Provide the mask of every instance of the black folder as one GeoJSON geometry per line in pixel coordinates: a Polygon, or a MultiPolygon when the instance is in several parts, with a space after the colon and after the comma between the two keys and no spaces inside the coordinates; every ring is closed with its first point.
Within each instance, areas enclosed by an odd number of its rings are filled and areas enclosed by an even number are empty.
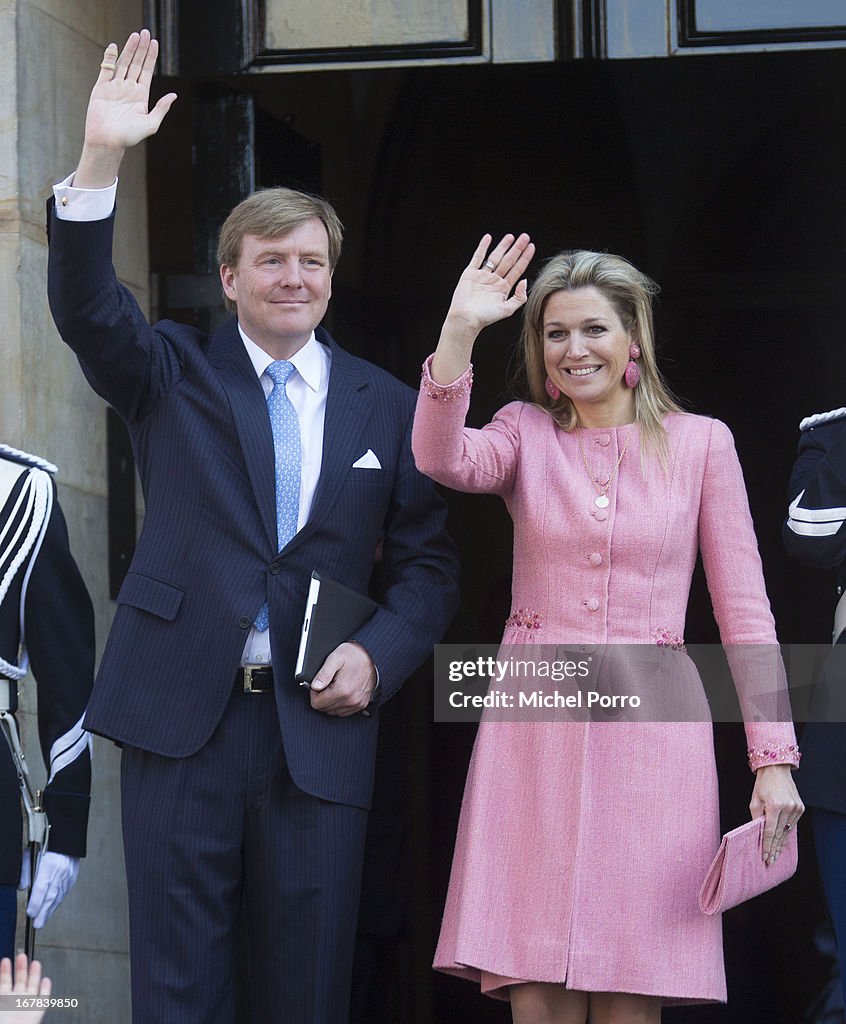
{"type": "Polygon", "coordinates": [[[313,570],[301,634],[299,650],[294,679],[305,685],[310,683],[330,653],[342,643],[350,639],[358,629],[368,621],[379,607],[375,601],[313,570]]]}

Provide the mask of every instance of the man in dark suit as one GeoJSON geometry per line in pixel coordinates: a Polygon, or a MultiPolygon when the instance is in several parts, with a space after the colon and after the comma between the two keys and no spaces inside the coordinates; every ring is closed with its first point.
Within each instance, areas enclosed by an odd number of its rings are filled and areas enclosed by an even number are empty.
{"type": "Polygon", "coordinates": [[[326,310],[341,242],[341,223],[324,200],[280,188],[254,194],[236,207],[222,228],[219,247],[222,289],[236,315],[211,336],[171,321],[149,326],[130,293],[116,281],[111,262],[114,189],[123,151],[156,131],[175,96],[165,96],[148,112],[149,89],[158,47],[146,31],[107,49],[89,104],[82,157],[75,173],[56,188],[50,219],[50,304],[57,324],[91,384],[124,417],[131,435],[145,498],[145,521],[99,671],[86,725],[123,743],[122,796],[129,900],[134,1019],[141,1024],[233,1021],[236,1010],[233,977],[240,910],[248,914],[250,1021],[342,1024],[346,1016],[366,816],[372,788],[379,706],[426,657],[454,612],[457,595],[454,549],[444,531],[444,509],[409,452],[414,393],[381,370],[344,352],[319,325],[326,310]],[[379,543],[387,585],[384,602],[372,619],[329,656],[309,690],[293,681],[299,631],[312,569],[365,594],[379,543]]]}
{"type": "Polygon", "coordinates": [[[3,715],[0,762],[0,958],[13,956],[18,882],[26,889],[31,874],[28,850],[22,863],[21,791],[13,751],[20,749],[17,728],[18,685],[31,667],[37,684],[38,732],[47,778],[42,799],[50,827],[47,848],[40,856],[27,911],[37,928],[43,927],[76,880],[80,858],[85,856],[91,774],[90,737],[81,727],[94,672],[94,617],[90,598],[70,550],[65,520],[55,494],[55,466],[39,458],[0,444],[0,711],[3,715]]]}

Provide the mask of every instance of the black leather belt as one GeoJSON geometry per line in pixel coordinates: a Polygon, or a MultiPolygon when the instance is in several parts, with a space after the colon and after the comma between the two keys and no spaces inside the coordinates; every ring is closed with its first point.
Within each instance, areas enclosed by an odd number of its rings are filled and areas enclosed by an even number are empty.
{"type": "Polygon", "coordinates": [[[273,692],[274,685],[272,667],[268,666],[243,666],[236,672],[235,687],[236,692],[251,693],[264,693],[273,692]]]}

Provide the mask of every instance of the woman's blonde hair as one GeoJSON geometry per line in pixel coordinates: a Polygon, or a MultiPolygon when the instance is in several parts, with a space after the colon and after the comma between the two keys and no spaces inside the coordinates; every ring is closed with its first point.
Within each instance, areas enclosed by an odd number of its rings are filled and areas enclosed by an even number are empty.
{"type": "Polygon", "coordinates": [[[621,256],[582,250],[561,252],[546,263],[532,286],[524,309],[522,333],[522,361],[532,401],[546,411],[564,430],[569,431],[579,425],[576,410],[569,398],[562,393],[558,399],[551,399],[545,388],[543,317],[547,301],[555,292],[594,287],[611,303],[625,328],[631,333],[641,352],[638,362],[640,381],[634,389],[635,419],[640,424],[642,453],[650,446],[657,452],[662,463],[666,464],[667,438],[662,421],[665,413],[682,411],[662,379],[656,363],[652,307],[653,299],[659,290],[657,284],[621,256]]]}

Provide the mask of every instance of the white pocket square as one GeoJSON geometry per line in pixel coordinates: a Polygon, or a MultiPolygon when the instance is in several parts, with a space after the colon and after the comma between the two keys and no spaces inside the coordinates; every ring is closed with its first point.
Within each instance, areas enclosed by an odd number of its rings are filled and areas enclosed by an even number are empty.
{"type": "Polygon", "coordinates": [[[367,452],[354,462],[352,468],[373,469],[382,469],[381,464],[374,452],[369,448],[367,452]]]}

